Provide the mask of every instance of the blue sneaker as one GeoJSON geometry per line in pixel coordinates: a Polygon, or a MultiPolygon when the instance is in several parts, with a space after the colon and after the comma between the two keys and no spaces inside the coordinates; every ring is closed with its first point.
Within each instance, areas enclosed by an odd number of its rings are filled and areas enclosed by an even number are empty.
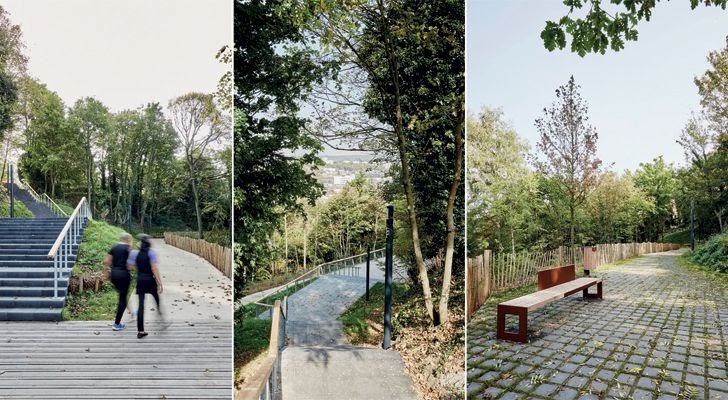
{"type": "Polygon", "coordinates": [[[126,324],[120,323],[122,324],[114,324],[113,323],[112,328],[114,331],[118,331],[122,330],[126,328],[126,324]]]}

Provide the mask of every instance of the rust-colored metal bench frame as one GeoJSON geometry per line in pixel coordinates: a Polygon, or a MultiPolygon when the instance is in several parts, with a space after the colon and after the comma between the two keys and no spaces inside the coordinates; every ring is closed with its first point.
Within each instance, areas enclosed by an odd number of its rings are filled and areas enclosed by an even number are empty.
{"type": "Polygon", "coordinates": [[[602,280],[595,278],[575,278],[575,265],[567,265],[538,272],[538,292],[507,301],[498,305],[496,337],[500,339],[524,343],[528,342],[528,313],[549,303],[582,291],[584,298],[602,299],[602,280]],[[516,315],[519,319],[519,328],[517,333],[505,331],[506,323],[506,315],[516,315]],[[543,298],[531,305],[517,304],[528,298],[543,298]],[[597,285],[597,293],[589,293],[588,288],[597,285]]]}

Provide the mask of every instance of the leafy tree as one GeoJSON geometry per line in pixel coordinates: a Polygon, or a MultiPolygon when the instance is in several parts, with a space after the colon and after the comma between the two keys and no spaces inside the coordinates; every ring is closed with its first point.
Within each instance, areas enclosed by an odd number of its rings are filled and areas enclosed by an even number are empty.
{"type": "Polygon", "coordinates": [[[203,232],[202,211],[200,197],[200,186],[202,181],[210,177],[202,176],[201,161],[211,156],[213,152],[219,151],[219,147],[229,135],[229,128],[226,117],[218,108],[212,95],[192,92],[178,97],[170,101],[169,108],[173,125],[177,131],[182,148],[187,168],[187,177],[191,187],[197,221],[197,237],[202,240],[203,232]]]}
{"type": "Polygon", "coordinates": [[[728,36],[726,39],[727,46],[721,50],[710,52],[707,58],[710,65],[709,69],[701,76],[695,78],[695,83],[701,98],[701,104],[704,114],[711,123],[710,129],[722,137],[728,136],[728,36]]]}
{"type": "Polygon", "coordinates": [[[535,125],[540,134],[540,140],[538,147],[545,159],[537,163],[538,167],[544,175],[554,178],[567,203],[569,211],[569,243],[573,247],[575,243],[576,211],[585,201],[589,191],[595,187],[601,162],[596,156],[596,146],[598,135],[595,128],[588,123],[588,106],[578,93],[579,87],[572,76],[567,83],[556,90],[557,101],[549,108],[543,110],[544,116],[537,119],[535,125]]]}
{"type": "Polygon", "coordinates": [[[663,236],[665,231],[666,226],[672,218],[675,195],[677,184],[674,171],[672,166],[666,164],[661,156],[648,163],[640,163],[640,166],[634,174],[634,184],[645,193],[654,205],[654,209],[646,219],[645,224],[646,233],[645,239],[654,241],[663,236]]]}
{"type": "MultiPolygon", "coordinates": [[[[589,224],[590,229],[588,242],[593,244],[602,243],[616,243],[638,241],[642,239],[637,237],[639,227],[648,222],[651,215],[664,216],[664,213],[657,212],[655,206],[654,199],[658,197],[661,201],[665,198],[662,193],[657,193],[651,198],[636,185],[631,173],[622,176],[610,171],[604,173],[600,178],[600,183],[588,197],[585,206],[591,220],[589,224]]],[[[650,188],[657,190],[664,182],[640,174],[641,178],[645,184],[651,184],[650,188]]],[[[668,197],[668,204],[672,197],[671,193],[668,197]]],[[[657,238],[649,238],[650,241],[657,238]]],[[[650,167],[644,167],[651,170],[650,167]]]]}
{"type": "Polygon", "coordinates": [[[100,139],[110,128],[109,116],[110,116],[108,108],[99,101],[93,98],[88,97],[83,99],[79,99],[69,111],[68,116],[69,128],[77,134],[83,146],[84,154],[85,168],[87,191],[87,198],[92,209],[95,203],[95,180],[96,162],[94,153],[98,145],[100,139]]]}
{"type": "Polygon", "coordinates": [[[317,253],[326,261],[342,258],[366,251],[367,246],[372,244],[375,234],[380,238],[384,237],[386,213],[385,202],[376,188],[365,180],[360,174],[356,179],[346,185],[342,191],[333,195],[318,207],[315,213],[317,217],[311,235],[317,243],[317,253]]]}
{"type": "MultiPolygon", "coordinates": [[[[457,1],[430,2],[411,0],[362,2],[354,4],[337,0],[310,2],[299,11],[305,15],[314,9],[315,21],[309,28],[312,34],[320,39],[322,48],[338,62],[342,77],[349,71],[354,71],[346,83],[355,82],[354,91],[338,93],[330,102],[352,106],[356,111],[352,114],[334,114],[333,121],[343,120],[349,131],[337,135],[386,154],[388,159],[397,162],[396,175],[407,212],[402,223],[406,226],[411,245],[406,251],[412,260],[421,286],[428,315],[435,325],[448,319],[447,306],[454,263],[462,258],[455,255],[464,253],[464,243],[462,235],[464,202],[463,178],[464,94],[464,3],[457,1]],[[444,252],[439,310],[436,315],[430,283],[429,270],[424,259],[433,257],[440,252],[444,252]]],[[[342,82],[338,81],[328,87],[340,88],[342,82]]]]}
{"type": "MultiPolygon", "coordinates": [[[[557,21],[548,21],[540,34],[545,46],[550,52],[557,48],[562,49],[567,45],[567,35],[571,36],[571,51],[583,57],[588,53],[599,53],[604,54],[609,47],[616,52],[624,48],[626,41],[636,41],[638,37],[637,25],[643,20],[647,21],[651,19],[653,10],[661,0],[610,0],[609,5],[605,7],[602,0],[563,0],[564,5],[568,8],[568,13],[557,21]],[[573,14],[585,10],[585,15],[580,17],[573,14]]],[[[695,9],[700,4],[719,7],[725,10],[728,4],[728,0],[690,0],[690,9],[695,9]]]]}
{"type": "Polygon", "coordinates": [[[528,148],[509,124],[505,123],[502,111],[486,108],[477,116],[468,116],[468,182],[469,188],[468,211],[468,252],[473,256],[488,248],[502,250],[508,248],[515,253],[517,249],[521,250],[521,245],[530,241],[530,236],[533,231],[534,206],[536,199],[537,182],[529,169],[526,161],[528,148]]]}
{"type": "Polygon", "coordinates": [[[306,39],[299,25],[295,23],[293,9],[284,1],[251,0],[247,2],[235,2],[234,95],[235,195],[236,237],[244,239],[237,244],[236,279],[236,295],[241,291],[253,271],[271,262],[270,242],[273,235],[280,226],[286,212],[303,212],[302,198],[312,205],[323,189],[313,176],[313,170],[322,163],[317,154],[322,149],[320,143],[304,131],[305,120],[299,117],[300,101],[306,98],[312,85],[323,74],[323,68],[313,60],[313,52],[306,47],[306,39]]]}

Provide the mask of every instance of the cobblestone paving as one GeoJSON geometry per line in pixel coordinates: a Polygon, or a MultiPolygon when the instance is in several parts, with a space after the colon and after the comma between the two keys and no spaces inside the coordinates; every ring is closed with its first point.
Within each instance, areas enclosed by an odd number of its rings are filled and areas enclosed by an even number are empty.
{"type": "Polygon", "coordinates": [[[495,336],[495,313],[490,309],[479,310],[468,327],[468,398],[501,399],[708,399],[728,399],[727,355],[728,345],[728,296],[727,288],[678,266],[678,251],[648,255],[634,260],[624,265],[595,274],[604,279],[604,300],[585,300],[578,294],[556,302],[529,314],[529,344],[520,344],[497,340],[495,336]]]}

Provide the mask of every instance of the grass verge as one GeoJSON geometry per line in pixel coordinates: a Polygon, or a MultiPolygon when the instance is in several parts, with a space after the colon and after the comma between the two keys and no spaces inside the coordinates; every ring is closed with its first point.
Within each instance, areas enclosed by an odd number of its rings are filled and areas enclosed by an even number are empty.
{"type": "MultiPolygon", "coordinates": [[[[256,304],[246,304],[235,311],[234,334],[234,365],[235,375],[234,379],[236,384],[242,383],[250,373],[254,372],[257,367],[256,362],[268,348],[270,339],[271,323],[270,319],[258,319],[255,314],[256,310],[256,304]]],[[[276,300],[281,300],[285,297],[290,296],[313,282],[318,278],[314,278],[304,282],[300,286],[293,287],[288,290],[273,294],[260,300],[259,303],[270,304],[274,304],[276,300]]]]}
{"type": "MultiPolygon", "coordinates": [[[[125,231],[120,228],[98,220],[91,220],[84,233],[84,239],[79,248],[78,259],[73,268],[72,275],[77,276],[89,276],[101,274],[103,267],[103,260],[111,247],[118,242],[120,235],[125,231]]],[[[69,293],[62,314],[63,320],[113,320],[118,299],[118,295],[112,284],[108,281],[102,283],[101,288],[97,293],[92,290],[86,290],[80,293],[69,293]]],[[[129,293],[134,293],[135,281],[133,278],[129,293]]]]}
{"type": "MultiPolygon", "coordinates": [[[[26,207],[24,203],[18,200],[15,200],[14,205],[15,212],[14,215],[15,218],[34,218],[34,214],[26,207]]],[[[9,199],[7,196],[0,204],[0,218],[10,218],[10,208],[9,199]]]]}

